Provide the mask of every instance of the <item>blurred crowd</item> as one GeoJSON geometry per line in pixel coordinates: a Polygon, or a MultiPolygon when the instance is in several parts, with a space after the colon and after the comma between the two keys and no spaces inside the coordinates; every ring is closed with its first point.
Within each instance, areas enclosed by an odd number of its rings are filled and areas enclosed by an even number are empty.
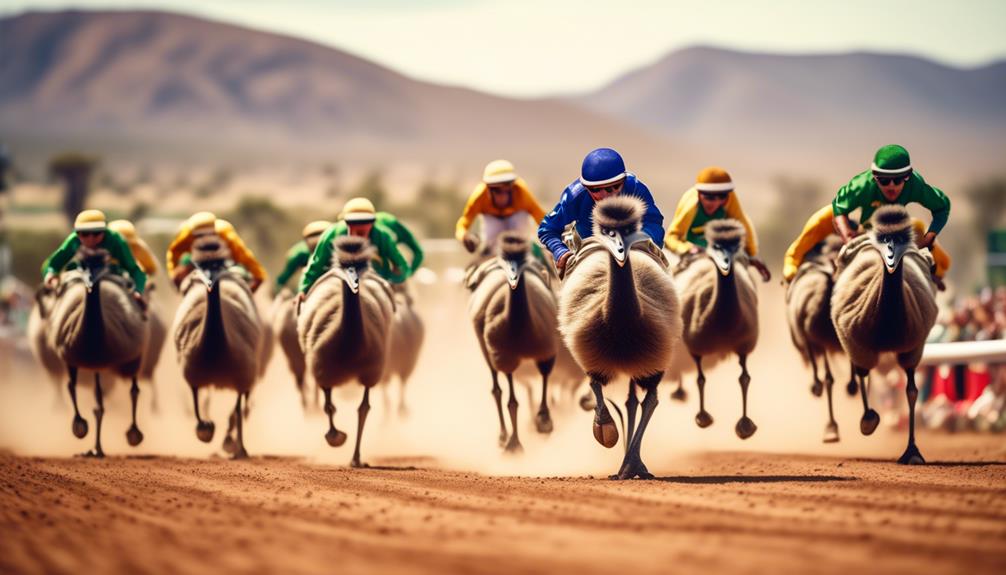
{"type": "MultiPolygon", "coordinates": [[[[1006,364],[973,363],[969,364],[943,365],[927,368],[923,375],[920,399],[922,403],[921,422],[925,427],[955,430],[1002,431],[1006,429],[1006,364]]],[[[943,307],[939,320],[930,335],[929,342],[952,342],[1006,339],[1006,285],[995,288],[986,287],[976,294],[956,298],[943,307]]]]}

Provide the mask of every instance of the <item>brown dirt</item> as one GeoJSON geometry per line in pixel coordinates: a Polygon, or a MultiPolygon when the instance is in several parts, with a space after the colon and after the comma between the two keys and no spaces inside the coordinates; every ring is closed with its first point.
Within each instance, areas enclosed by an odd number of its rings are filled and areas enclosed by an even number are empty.
{"type": "Polygon", "coordinates": [[[383,466],[362,470],[309,464],[299,459],[266,457],[243,462],[155,457],[113,457],[103,461],[0,455],[0,572],[75,573],[198,572],[400,573],[441,572],[502,573],[631,573],[681,571],[802,573],[813,572],[1002,572],[1006,564],[1006,454],[1001,436],[924,435],[923,450],[935,464],[909,469],[886,460],[728,452],[690,457],[676,473],[651,482],[613,482],[598,478],[541,478],[495,477],[437,469],[433,459],[375,459],[383,466]]]}

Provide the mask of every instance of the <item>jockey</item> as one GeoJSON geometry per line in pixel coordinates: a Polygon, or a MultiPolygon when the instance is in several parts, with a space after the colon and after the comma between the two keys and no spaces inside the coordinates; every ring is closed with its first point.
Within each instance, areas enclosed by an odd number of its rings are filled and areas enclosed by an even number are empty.
{"type": "Polygon", "coordinates": [[[529,189],[526,182],[517,176],[514,166],[506,160],[495,160],[486,165],[481,182],[473,190],[456,225],[455,237],[470,252],[474,252],[479,244],[479,239],[468,231],[478,216],[482,215],[482,244],[493,247],[500,232],[510,230],[523,230],[529,216],[538,225],[544,216],[544,210],[529,189]]]}
{"type": "Polygon", "coordinates": [[[184,222],[169,246],[166,259],[167,271],[176,286],[180,286],[182,281],[194,268],[189,258],[193,242],[198,237],[214,234],[220,237],[229,250],[234,263],[243,267],[250,275],[249,286],[253,292],[265,281],[267,274],[250,249],[248,249],[236,231],[233,225],[209,212],[198,212],[184,222]]]}

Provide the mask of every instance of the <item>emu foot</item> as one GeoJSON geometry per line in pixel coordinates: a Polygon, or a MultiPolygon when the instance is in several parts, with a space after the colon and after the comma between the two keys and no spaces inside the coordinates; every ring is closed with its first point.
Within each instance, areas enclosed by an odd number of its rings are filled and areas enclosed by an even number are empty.
{"type": "Polygon", "coordinates": [[[516,434],[510,437],[509,440],[504,448],[504,451],[509,454],[518,454],[524,451],[523,447],[518,438],[516,434]]]}
{"type": "Polygon", "coordinates": [[[914,443],[910,443],[903,454],[898,460],[898,464],[907,465],[922,465],[926,462],[917,447],[914,443]]]}
{"type": "Polygon", "coordinates": [[[753,435],[757,430],[756,424],[749,417],[745,416],[739,419],[735,427],[735,434],[741,439],[747,439],[753,435]]]}
{"type": "Polygon", "coordinates": [[[550,434],[553,430],[553,423],[548,411],[539,411],[536,417],[535,422],[536,428],[539,433],[546,434],[550,434]]]}
{"type": "Polygon", "coordinates": [[[238,451],[237,443],[231,435],[226,435],[221,448],[227,453],[235,457],[238,451]]]}
{"type": "Polygon", "coordinates": [[[878,413],[871,408],[864,413],[860,422],[861,433],[868,436],[872,434],[878,426],[880,422],[880,417],[878,413]]]}
{"type": "Polygon", "coordinates": [[[370,466],[369,464],[361,462],[359,458],[354,458],[349,465],[353,468],[361,469],[364,468],[369,468],[370,466]]]}
{"type": "Polygon", "coordinates": [[[696,415],[695,420],[696,424],[701,428],[706,428],[712,425],[714,420],[710,414],[707,411],[703,410],[696,415]]]}
{"type": "Polygon", "coordinates": [[[687,392],[683,388],[679,386],[675,391],[673,391],[670,395],[671,400],[677,401],[679,402],[683,402],[687,400],[687,392]]]}
{"type": "Polygon", "coordinates": [[[105,457],[104,451],[100,448],[90,450],[86,452],[79,454],[80,457],[101,459],[105,457]]]}
{"type": "Polygon", "coordinates": [[[618,473],[613,475],[609,476],[609,480],[629,480],[637,477],[643,480],[649,480],[655,477],[649,472],[639,456],[631,456],[627,455],[618,473]]]}
{"type": "Polygon", "coordinates": [[[144,438],[143,434],[138,427],[134,424],[127,430],[126,434],[127,442],[131,447],[135,447],[141,444],[144,438]]]}
{"type": "Polygon", "coordinates": [[[603,446],[607,448],[612,448],[618,443],[619,434],[614,421],[609,412],[605,411],[601,414],[595,414],[593,425],[593,434],[596,441],[603,446]]]}
{"type": "Polygon", "coordinates": [[[410,409],[405,405],[403,404],[398,407],[398,418],[403,419],[408,419],[410,415],[410,409]]]}
{"type": "Polygon", "coordinates": [[[245,450],[244,445],[236,448],[232,455],[232,460],[248,459],[250,454],[245,450]]]}
{"type": "Polygon", "coordinates": [[[850,396],[855,396],[858,392],[858,385],[855,380],[851,380],[847,383],[846,388],[847,394],[850,396]]]}
{"type": "Polygon", "coordinates": [[[196,430],[196,434],[199,440],[205,443],[211,442],[215,432],[215,424],[211,421],[200,421],[197,425],[196,430]]]}
{"type": "Polygon", "coordinates": [[[86,437],[88,430],[88,424],[86,420],[78,415],[76,415],[73,420],[72,427],[73,435],[79,439],[86,437]]]}
{"type": "Polygon", "coordinates": [[[505,431],[501,431],[498,437],[498,445],[501,449],[507,445],[508,435],[505,431]]]}
{"type": "Polygon", "coordinates": [[[325,435],[325,438],[328,444],[332,447],[340,447],[347,441],[347,434],[332,427],[325,435]]]}
{"type": "Polygon", "coordinates": [[[816,397],[820,397],[823,393],[823,383],[819,381],[815,381],[812,385],[810,389],[812,394],[816,397]]]}
{"type": "Polygon", "coordinates": [[[823,443],[836,443],[840,440],[837,423],[833,422],[829,422],[826,426],[823,438],[823,443]]]}
{"type": "Polygon", "coordinates": [[[579,404],[580,408],[584,411],[593,411],[596,407],[596,401],[592,393],[588,392],[579,398],[579,404]]]}

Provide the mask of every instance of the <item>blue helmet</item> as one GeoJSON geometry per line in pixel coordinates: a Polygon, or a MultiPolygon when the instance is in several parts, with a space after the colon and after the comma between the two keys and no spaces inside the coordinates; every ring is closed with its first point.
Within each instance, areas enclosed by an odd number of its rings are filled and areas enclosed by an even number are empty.
{"type": "Polygon", "coordinates": [[[580,181],[584,186],[598,186],[616,182],[625,177],[626,171],[624,161],[618,152],[609,148],[598,148],[587,154],[582,165],[580,181]]]}

